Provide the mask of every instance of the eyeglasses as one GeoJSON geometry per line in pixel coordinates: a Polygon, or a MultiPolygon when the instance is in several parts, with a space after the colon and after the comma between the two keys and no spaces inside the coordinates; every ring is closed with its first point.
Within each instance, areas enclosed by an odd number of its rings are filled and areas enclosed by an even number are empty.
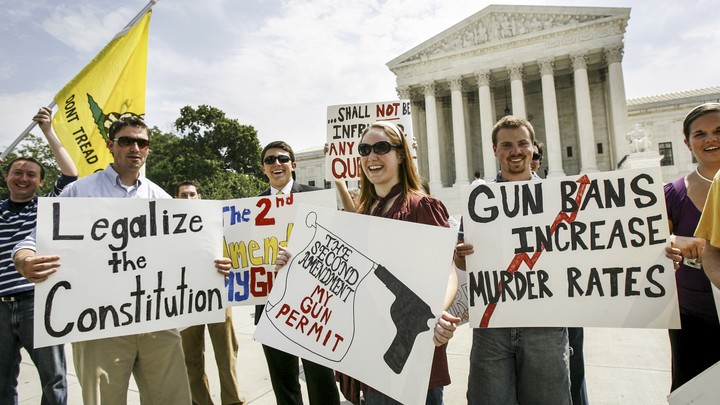
{"type": "Polygon", "coordinates": [[[542,158],[542,154],[538,153],[533,153],[532,160],[541,160],[542,158]]]}
{"type": "Polygon", "coordinates": [[[146,139],[138,138],[124,137],[120,137],[112,141],[117,143],[118,146],[123,147],[129,147],[133,144],[137,144],[138,148],[143,149],[148,148],[150,144],[150,141],[146,139]]]}
{"type": "Polygon", "coordinates": [[[392,144],[387,141],[381,141],[372,145],[365,143],[360,143],[358,146],[358,151],[361,156],[368,156],[372,151],[379,155],[384,155],[388,153],[393,149],[399,149],[403,146],[392,144]]]}
{"type": "Polygon", "coordinates": [[[285,155],[273,155],[269,156],[266,156],[263,161],[265,164],[270,165],[274,164],[277,161],[282,164],[290,162],[291,158],[289,156],[285,155]]]}

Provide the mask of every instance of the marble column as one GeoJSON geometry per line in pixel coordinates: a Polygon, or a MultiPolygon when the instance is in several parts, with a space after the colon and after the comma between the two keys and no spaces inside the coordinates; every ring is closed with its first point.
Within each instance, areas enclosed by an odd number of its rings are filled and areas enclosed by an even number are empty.
{"type": "Polygon", "coordinates": [[[510,78],[511,84],[512,110],[512,115],[517,116],[522,118],[526,118],[526,110],[523,86],[522,80],[523,70],[522,64],[514,64],[506,66],[510,78]]]}
{"type": "Polygon", "coordinates": [[[537,61],[541,73],[541,77],[545,130],[545,155],[544,159],[548,168],[547,178],[565,176],[562,164],[562,148],[560,138],[560,134],[557,103],[554,78],[554,58],[543,58],[537,61]]]}
{"type": "Polygon", "coordinates": [[[455,167],[455,185],[466,185],[471,182],[468,170],[467,155],[467,143],[465,127],[464,106],[462,91],[463,87],[462,77],[458,76],[454,76],[449,79],[451,91],[451,101],[452,119],[455,167]]]}
{"type": "Polygon", "coordinates": [[[431,191],[436,190],[442,187],[440,159],[439,137],[437,111],[436,98],[436,87],[433,81],[423,83],[425,99],[426,113],[426,119],[428,150],[428,170],[429,178],[428,180],[431,191]]]}
{"type": "Polygon", "coordinates": [[[585,53],[579,52],[570,55],[574,72],[574,86],[576,103],[578,130],[578,143],[580,151],[580,173],[598,172],[595,150],[596,144],[594,134],[589,83],[587,71],[587,62],[585,53]]]}
{"type": "MultiPolygon", "coordinates": [[[[412,118],[415,117],[415,114],[411,114],[412,123],[411,122],[412,128],[405,128],[406,141],[408,145],[416,166],[416,170],[418,169],[417,160],[417,150],[412,147],[413,143],[414,134],[413,133],[415,125],[415,120],[412,118]]],[[[408,86],[404,87],[395,88],[400,100],[407,100],[411,101],[412,96],[412,92],[411,87],[408,86]]]]}
{"type": "Polygon", "coordinates": [[[629,146],[626,140],[627,128],[627,108],[623,72],[621,63],[623,55],[623,45],[621,44],[604,49],[604,53],[605,59],[608,65],[608,78],[610,98],[610,118],[612,150],[614,155],[613,166],[620,162],[625,156],[629,154],[629,146]]]}
{"type": "Polygon", "coordinates": [[[493,103],[490,86],[492,78],[491,73],[487,70],[476,73],[478,83],[480,122],[482,151],[483,157],[483,175],[486,180],[492,180],[496,174],[496,163],[491,136],[495,122],[493,110],[493,103]]]}
{"type": "Polygon", "coordinates": [[[412,134],[417,146],[415,163],[421,176],[427,176],[425,168],[427,165],[427,154],[422,152],[427,150],[427,140],[421,124],[426,121],[423,101],[412,99],[412,116],[413,134],[412,134]]]}

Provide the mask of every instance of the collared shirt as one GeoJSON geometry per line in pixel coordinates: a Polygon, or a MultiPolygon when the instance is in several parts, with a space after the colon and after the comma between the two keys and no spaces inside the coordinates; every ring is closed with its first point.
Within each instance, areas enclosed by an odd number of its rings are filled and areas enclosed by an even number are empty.
{"type": "MultiPolygon", "coordinates": [[[[508,182],[508,180],[505,180],[502,176],[502,171],[498,172],[493,182],[496,183],[504,182],[508,182]]],[[[531,172],[531,178],[527,180],[542,180],[535,172],[531,172]]],[[[515,180],[518,181],[522,181],[520,180],[515,180]]]]}
{"type": "Polygon", "coordinates": [[[125,186],[121,182],[118,174],[110,164],[105,170],[95,173],[77,181],[64,189],[59,197],[93,197],[116,198],[173,198],[167,193],[154,183],[142,176],[137,179],[134,185],[130,186],[125,186]]]}
{"type": "MultiPolygon", "coordinates": [[[[151,199],[166,198],[173,198],[167,193],[154,183],[141,175],[133,186],[125,186],[121,182],[118,174],[110,164],[106,169],[83,178],[69,185],[60,193],[59,197],[92,197],[115,198],[147,198],[151,199]]],[[[21,249],[28,249],[35,250],[35,232],[33,231],[30,235],[17,245],[13,251],[13,257],[15,252],[21,249]]]]}
{"type": "Polygon", "coordinates": [[[284,194],[291,194],[291,192],[294,182],[295,181],[291,178],[289,182],[281,189],[283,190],[278,190],[271,186],[270,189],[271,196],[277,195],[276,194],[281,191],[284,194]]]}
{"type": "MultiPolygon", "coordinates": [[[[11,209],[11,201],[7,199],[0,201],[0,297],[34,290],[34,285],[18,273],[15,269],[11,254],[15,245],[24,239],[35,229],[38,200],[37,195],[19,211],[11,209]]],[[[64,187],[76,180],[77,176],[62,176],[55,182],[54,189],[45,195],[50,197],[59,195],[64,187]]]]}

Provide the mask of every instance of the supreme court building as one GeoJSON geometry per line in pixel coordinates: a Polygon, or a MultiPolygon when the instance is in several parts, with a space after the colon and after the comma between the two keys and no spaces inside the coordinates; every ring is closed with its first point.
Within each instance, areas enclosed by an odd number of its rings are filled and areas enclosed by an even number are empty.
{"type": "MultiPolygon", "coordinates": [[[[412,101],[412,132],[418,143],[418,165],[421,175],[429,181],[431,192],[445,203],[452,214],[460,211],[460,189],[470,183],[477,169],[486,180],[494,178],[498,169],[492,146],[491,133],[496,120],[509,114],[528,118],[535,130],[537,139],[545,145],[542,177],[553,177],[623,168],[631,152],[627,134],[633,130],[645,131],[652,141],[657,163],[663,165],[664,181],[670,181],[687,173],[694,163],[682,140],[682,119],[691,108],[700,103],[720,99],[720,87],[689,92],[631,100],[626,99],[622,65],[624,35],[630,15],[630,8],[492,5],[480,11],[388,62],[387,66],[395,74],[399,99],[412,101]]],[[[324,172],[302,162],[308,178],[324,172]]],[[[307,160],[323,159],[321,154],[308,150],[307,160]]],[[[301,171],[297,179],[302,182],[304,177],[301,171]]]]}

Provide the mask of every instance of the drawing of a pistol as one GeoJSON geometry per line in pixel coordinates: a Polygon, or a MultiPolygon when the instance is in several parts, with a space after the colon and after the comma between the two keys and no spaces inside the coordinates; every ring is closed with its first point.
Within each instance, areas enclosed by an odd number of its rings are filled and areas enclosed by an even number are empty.
{"type": "Polygon", "coordinates": [[[396,374],[400,374],[410,354],[417,335],[430,329],[426,322],[434,317],[431,308],[419,297],[384,267],[379,264],[374,273],[396,297],[390,308],[391,318],[397,330],[396,336],[383,357],[386,363],[396,374]]]}

